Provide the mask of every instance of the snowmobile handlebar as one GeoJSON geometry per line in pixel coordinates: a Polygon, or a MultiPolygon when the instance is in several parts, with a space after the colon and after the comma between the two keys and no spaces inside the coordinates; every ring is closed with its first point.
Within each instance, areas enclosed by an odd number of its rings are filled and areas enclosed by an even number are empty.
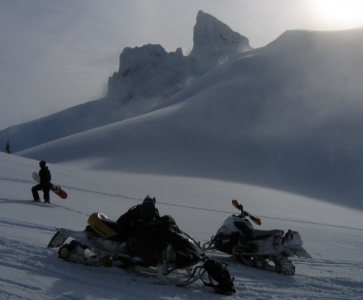
{"type": "Polygon", "coordinates": [[[239,210],[240,210],[242,218],[243,217],[248,216],[255,224],[260,225],[262,224],[261,219],[253,216],[249,213],[248,212],[243,210],[243,205],[238,203],[239,202],[235,199],[232,200],[232,205],[239,210]]]}

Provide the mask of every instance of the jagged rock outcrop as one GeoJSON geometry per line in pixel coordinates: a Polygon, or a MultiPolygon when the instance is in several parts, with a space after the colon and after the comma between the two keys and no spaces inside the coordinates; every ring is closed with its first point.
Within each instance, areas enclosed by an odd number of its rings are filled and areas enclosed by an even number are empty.
{"type": "Polygon", "coordinates": [[[247,38],[234,31],[229,27],[214,17],[199,10],[197,17],[197,21],[194,28],[193,49],[189,56],[183,56],[181,48],[169,53],[160,45],[146,45],[141,47],[129,48],[125,48],[120,56],[120,63],[118,72],[115,72],[108,82],[108,95],[122,101],[138,98],[151,98],[155,97],[163,99],[168,97],[180,90],[194,78],[197,78],[217,65],[242,52],[251,49],[247,38]]]}
{"type": "Polygon", "coordinates": [[[212,67],[215,63],[225,61],[234,56],[240,53],[251,49],[247,38],[234,31],[228,26],[218,20],[214,17],[202,11],[199,11],[197,17],[197,21],[194,28],[193,41],[193,48],[190,54],[191,57],[196,57],[199,62],[204,63],[208,69],[208,66],[212,67]]]}
{"type": "Polygon", "coordinates": [[[108,86],[108,95],[113,95],[118,99],[129,100],[135,98],[148,98],[157,96],[162,98],[166,98],[181,88],[183,84],[183,78],[190,72],[184,62],[183,54],[180,47],[174,52],[167,53],[161,45],[153,45],[149,44],[141,47],[131,48],[125,48],[120,56],[120,63],[118,72],[113,74],[109,79],[108,86]]]}

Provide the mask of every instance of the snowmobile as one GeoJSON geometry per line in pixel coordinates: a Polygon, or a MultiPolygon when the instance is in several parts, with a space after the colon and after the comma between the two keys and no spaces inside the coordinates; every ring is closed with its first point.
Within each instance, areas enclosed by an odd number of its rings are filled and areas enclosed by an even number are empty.
{"type": "Polygon", "coordinates": [[[246,265],[275,272],[286,275],[291,275],[295,274],[295,267],[289,258],[296,256],[300,258],[312,258],[302,246],[303,244],[300,234],[296,231],[288,230],[284,235],[284,231],[279,229],[269,230],[260,230],[254,229],[247,217],[257,225],[261,225],[261,219],[253,216],[242,208],[244,207],[236,200],[232,200],[232,205],[240,211],[240,215],[233,215],[227,218],[218,230],[216,235],[212,237],[210,241],[201,246],[204,251],[217,250],[235,256],[237,260],[246,265]]]}
{"type": "Polygon", "coordinates": [[[218,262],[207,257],[198,243],[187,234],[179,229],[173,217],[167,215],[154,220],[149,224],[141,223],[135,227],[126,239],[119,234],[119,228],[117,222],[109,219],[103,213],[93,213],[88,219],[88,224],[83,231],[75,231],[62,228],[57,231],[49,243],[47,248],[58,248],[58,257],[64,260],[88,265],[109,267],[114,266],[125,268],[131,267],[156,268],[160,284],[170,284],[168,275],[177,270],[183,273],[183,279],[175,285],[180,286],[186,286],[200,279],[207,286],[214,287],[217,293],[228,295],[234,293],[233,279],[226,268],[227,264],[218,262]],[[67,238],[73,238],[70,242],[66,243],[67,238]]]}

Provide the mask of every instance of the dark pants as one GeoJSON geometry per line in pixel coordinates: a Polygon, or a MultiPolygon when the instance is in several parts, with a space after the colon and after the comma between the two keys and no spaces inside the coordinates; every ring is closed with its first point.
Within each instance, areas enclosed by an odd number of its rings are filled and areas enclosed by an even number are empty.
{"type": "Polygon", "coordinates": [[[38,201],[40,199],[38,193],[39,190],[43,190],[43,197],[45,201],[49,201],[50,199],[49,193],[50,191],[50,186],[47,186],[39,184],[37,185],[32,187],[33,200],[38,201]]]}

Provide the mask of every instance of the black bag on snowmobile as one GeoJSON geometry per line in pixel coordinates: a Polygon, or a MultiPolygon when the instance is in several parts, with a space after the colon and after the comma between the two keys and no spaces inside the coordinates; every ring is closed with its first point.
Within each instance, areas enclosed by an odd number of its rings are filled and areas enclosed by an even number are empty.
{"type": "Polygon", "coordinates": [[[208,259],[203,266],[208,274],[209,282],[205,282],[202,277],[203,284],[209,287],[213,287],[217,293],[226,295],[230,295],[236,292],[233,282],[235,278],[231,278],[230,274],[226,267],[227,265],[226,263],[222,263],[214,260],[208,259]],[[213,283],[213,280],[217,282],[217,284],[213,283]]]}

